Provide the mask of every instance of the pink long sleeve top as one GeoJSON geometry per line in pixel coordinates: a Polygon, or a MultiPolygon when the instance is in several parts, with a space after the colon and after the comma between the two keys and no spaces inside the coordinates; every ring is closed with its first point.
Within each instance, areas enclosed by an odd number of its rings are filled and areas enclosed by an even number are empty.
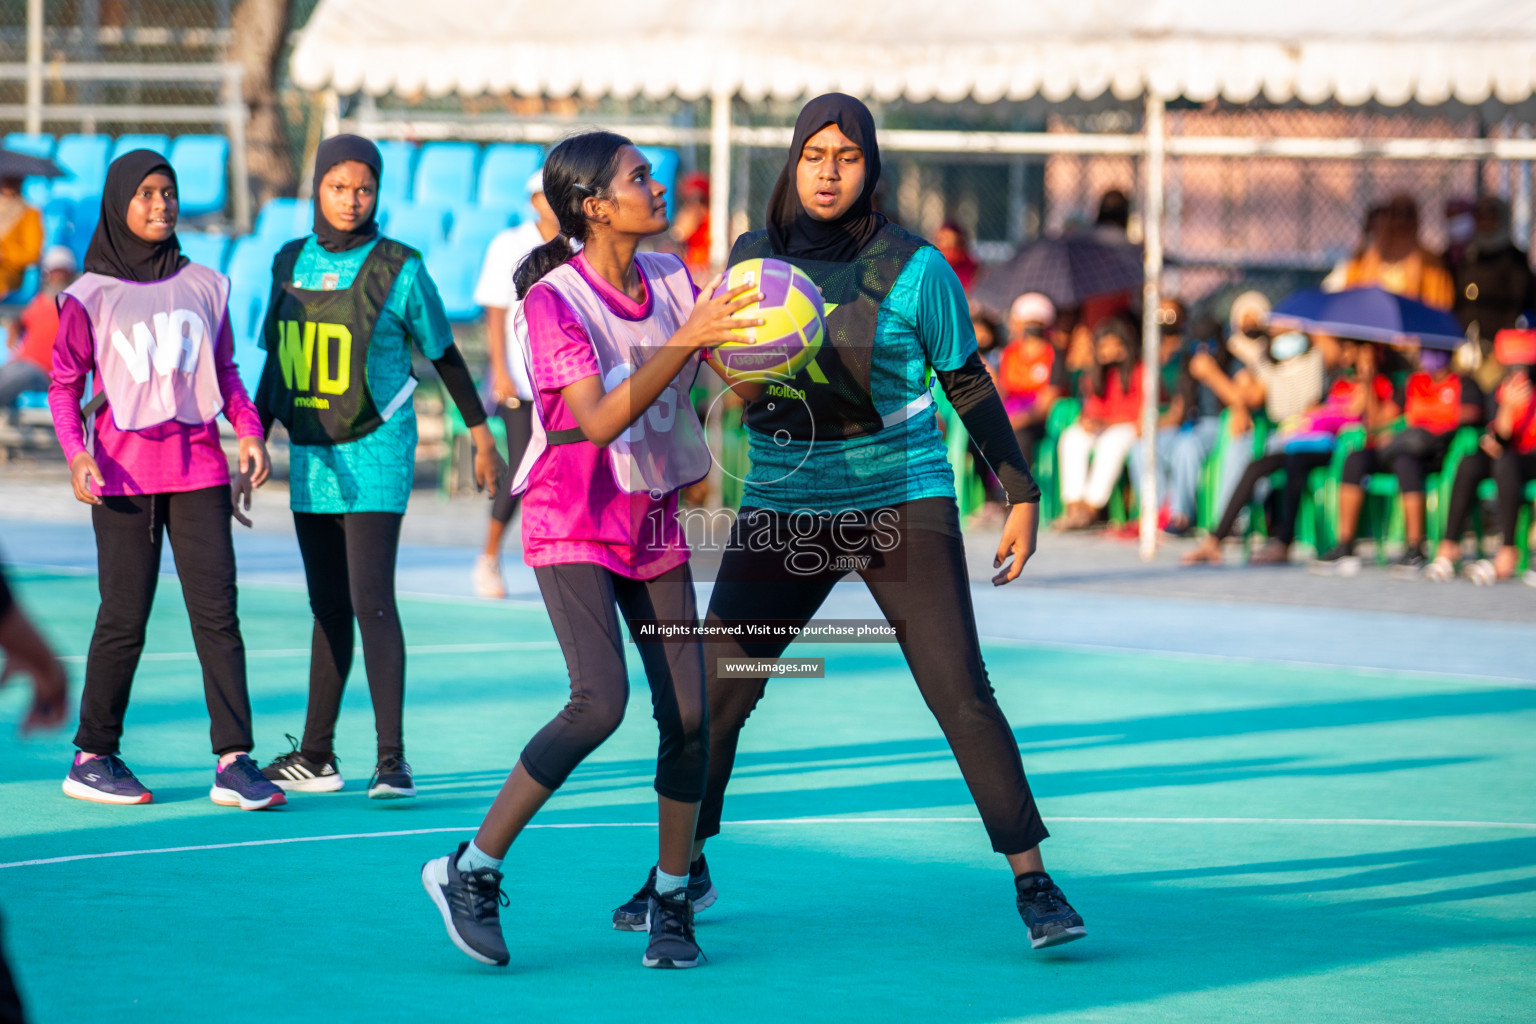
{"type": "MultiPolygon", "coordinates": [[[[104,405],[94,413],[92,453],[102,473],[98,495],[136,495],[183,492],[230,484],[229,468],[216,422],[193,426],[172,421],[134,432],[117,428],[109,408],[104,405]]],[[[49,404],[58,437],[68,462],[87,448],[81,408],[87,376],[92,375],[95,392],[101,389],[100,375],[95,373],[95,338],[86,309],[71,296],[61,296],[59,326],[54,345],[49,404]]],[[[222,317],[213,349],[219,387],[225,402],[222,412],[240,438],[264,436],[260,419],[242,383],[233,357],[234,343],[227,311],[222,317]]]]}

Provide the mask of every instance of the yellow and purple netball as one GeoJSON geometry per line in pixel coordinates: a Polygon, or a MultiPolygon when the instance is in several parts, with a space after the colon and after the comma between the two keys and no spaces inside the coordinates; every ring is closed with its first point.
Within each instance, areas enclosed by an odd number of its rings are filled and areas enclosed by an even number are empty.
{"type": "Polygon", "coordinates": [[[714,352],[730,372],[742,377],[783,378],[795,376],[817,353],[825,336],[824,307],[819,290],[805,272],[783,261],[769,258],[746,260],[732,267],[716,291],[717,295],[750,283],[756,285],[765,298],[735,314],[742,318],[760,318],[766,321],[764,325],[734,330],[741,340],[719,345],[714,352]]]}

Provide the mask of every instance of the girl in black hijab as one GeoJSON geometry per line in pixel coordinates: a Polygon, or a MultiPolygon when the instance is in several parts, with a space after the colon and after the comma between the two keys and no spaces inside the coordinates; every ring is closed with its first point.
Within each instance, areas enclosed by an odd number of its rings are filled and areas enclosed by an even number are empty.
{"type": "Polygon", "coordinates": [[[119,756],[125,715],[152,605],[165,537],[169,535],[203,673],[213,752],[219,758],[209,797],[216,803],[250,809],[280,806],[286,799],[254,763],[245,653],[239,625],[231,517],[243,518],[231,498],[242,494],[248,511],[250,491],[267,477],[267,460],[259,418],[240,381],[227,309],[229,279],[180,255],[175,229],[179,209],[173,169],[160,153],[137,149],[113,161],[106,176],[99,221],[85,257],[85,273],[60,295],[49,403],[78,500],[89,505],[98,551],[101,603],[87,659],[75,760],[62,786],[67,796],[105,804],[150,803],[154,798],[119,756]],[[239,434],[240,474],[233,489],[216,419],[222,413],[239,434]],[[93,379],[93,395],[81,412],[87,377],[93,379]]]}
{"type": "Polygon", "coordinates": [[[352,664],[354,619],[358,625],[376,721],[377,762],[367,791],[372,799],[414,797],[413,775],[403,751],[404,640],[395,597],[395,570],[401,525],[413,485],[417,430],[413,401],[412,345],[430,359],[474,440],[476,482],[493,491],[504,471],[474,381],[453,338],[446,310],[418,252],[379,234],[376,219],[382,160],[372,141],[344,134],[321,142],[314,167],[314,234],[288,242],[276,256],[263,340],[268,356],[256,403],[267,426],[279,419],[288,430],[290,445],[290,499],[314,616],[308,711],[301,740],[265,768],[266,777],[289,790],[330,792],[343,788],[332,744],[344,686],[352,664]]]}
{"type": "Polygon", "coordinates": [[[103,188],[100,216],[83,260],[83,271],[142,283],[167,279],[190,261],[182,255],[174,230],[162,240],[147,241],[130,230],[127,220],[129,206],[141,185],[151,174],[160,173],[169,178],[172,192],[176,189],[175,171],[161,154],[147,149],[129,151],[111,163],[103,188]]]}
{"type": "MultiPolygon", "coordinates": [[[[742,625],[765,619],[806,623],[853,564],[899,635],[914,679],[951,745],[996,851],[1006,855],[1016,880],[1017,904],[1035,948],[1069,942],[1085,934],[1082,921],[1043,868],[1038,845],[1047,836],[1024,774],[1015,737],[997,703],[982,662],[949,462],[927,382],[931,371],[1006,493],[1010,508],[995,562],[998,586],[1016,578],[1035,548],[1039,493],[977,348],[966,296],[940,251],[874,212],[872,196],[882,169],[873,117],[861,101],[839,93],[812,99],[797,118],[790,154],[770,200],[767,230],[739,237],[729,262],[775,257],[805,270],[820,288],[828,308],[824,340],[816,358],[790,380],[772,384],[747,405],[750,468],[743,501],[711,595],[708,623],[728,626],[718,636],[748,636],[742,625]],[[807,511],[821,524],[811,537],[802,533],[807,511]],[[793,536],[793,546],[766,541],[793,536]]],[[[740,731],[765,689],[766,679],[718,678],[719,659],[779,657],[788,641],[755,639],[705,644],[710,730],[709,784],[700,811],[689,888],[703,894],[712,888],[702,854],[704,839],[717,834],[740,731]]],[[[615,912],[615,927],[638,927],[646,907],[643,892],[615,912]]]]}

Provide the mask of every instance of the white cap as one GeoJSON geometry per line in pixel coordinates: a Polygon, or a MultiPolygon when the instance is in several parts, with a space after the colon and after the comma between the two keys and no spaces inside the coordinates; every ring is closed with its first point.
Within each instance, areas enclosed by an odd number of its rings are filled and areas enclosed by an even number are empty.
{"type": "Polygon", "coordinates": [[[73,272],[77,270],[77,264],[75,254],[69,247],[61,245],[54,245],[43,254],[41,265],[43,272],[62,270],[73,272]]]}
{"type": "Polygon", "coordinates": [[[543,175],[543,168],[541,167],[532,173],[526,183],[525,188],[528,195],[531,196],[544,192],[543,175]]]}
{"type": "Polygon", "coordinates": [[[1053,302],[1043,294],[1032,292],[1018,296],[1012,305],[1010,313],[1011,318],[1022,323],[1038,322],[1048,327],[1054,323],[1056,313],[1053,302]]]}

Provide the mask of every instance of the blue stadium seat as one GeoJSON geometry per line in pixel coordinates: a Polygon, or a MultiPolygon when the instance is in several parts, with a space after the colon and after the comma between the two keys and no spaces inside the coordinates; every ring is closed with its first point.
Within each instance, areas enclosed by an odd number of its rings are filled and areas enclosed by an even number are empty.
{"type": "Polygon", "coordinates": [[[33,265],[26,268],[21,284],[16,290],[1,297],[6,303],[23,304],[30,301],[37,291],[39,280],[39,269],[37,265],[33,265]]]}
{"type": "Polygon", "coordinates": [[[223,211],[228,194],[227,179],[229,144],[225,137],[216,135],[187,135],[178,137],[171,146],[170,160],[177,173],[181,210],[184,215],[192,216],[223,211]]]}
{"type": "Polygon", "coordinates": [[[111,159],[114,160],[128,152],[139,149],[147,149],[155,151],[168,158],[171,144],[169,137],[161,134],[137,134],[131,133],[118,136],[115,141],[111,150],[111,159]]]}
{"type": "Polygon", "coordinates": [[[69,244],[75,253],[78,265],[83,266],[84,254],[95,231],[100,212],[99,196],[75,203],[71,224],[69,244]]]}
{"type": "Polygon", "coordinates": [[[229,240],[220,232],[179,232],[178,237],[182,253],[195,263],[217,270],[223,270],[224,255],[229,240]]]}
{"type": "Polygon", "coordinates": [[[400,140],[381,140],[376,143],[382,157],[382,170],[379,197],[381,204],[407,202],[411,196],[411,185],[417,153],[415,144],[400,140]]]}
{"type": "Polygon", "coordinates": [[[100,197],[106,173],[111,140],[107,136],[72,134],[60,137],[53,159],[66,174],[65,178],[55,179],[50,195],[76,200],[83,207],[83,199],[95,203],[100,197]]]}
{"type": "Polygon", "coordinates": [[[637,147],[652,165],[652,177],[663,184],[667,190],[668,216],[675,214],[676,184],[679,161],[678,153],[674,150],[648,146],[637,147]]]}
{"type": "Polygon", "coordinates": [[[437,287],[450,320],[458,322],[473,320],[479,315],[480,310],[473,297],[474,289],[478,279],[482,254],[450,244],[441,244],[426,253],[424,261],[427,272],[437,287]]]}
{"type": "Polygon", "coordinates": [[[283,241],[309,234],[313,224],[312,204],[308,201],[287,197],[277,197],[269,200],[264,204],[257,217],[254,235],[274,242],[273,250],[283,241]]]}
{"type": "Polygon", "coordinates": [[[246,236],[235,241],[230,249],[225,271],[231,279],[230,304],[231,328],[235,343],[235,356],[242,380],[249,392],[254,394],[266,356],[260,347],[259,338],[271,285],[271,263],[277,250],[285,239],[256,236],[246,236]]]}
{"type": "Polygon", "coordinates": [[[390,237],[424,253],[440,245],[447,237],[448,212],[445,207],[413,204],[394,204],[387,211],[387,217],[381,215],[385,232],[390,237]]]}
{"type": "Polygon", "coordinates": [[[530,175],[542,165],[543,152],[537,145],[522,143],[497,143],[487,147],[481,166],[476,197],[479,206],[493,208],[513,209],[521,212],[528,209],[525,185],[530,175]]]}
{"type": "Polygon", "coordinates": [[[5,135],[3,142],[4,148],[20,153],[43,158],[52,158],[56,141],[54,136],[46,133],[34,134],[19,132],[13,132],[5,135]]]}
{"type": "Polygon", "coordinates": [[[457,205],[467,202],[473,194],[476,166],[480,150],[477,145],[467,142],[433,142],[424,145],[417,163],[413,193],[414,201],[420,204],[457,205]]]}
{"type": "Polygon", "coordinates": [[[503,217],[485,215],[487,211],[481,211],[481,216],[469,216],[466,211],[459,211],[455,215],[451,231],[448,237],[450,244],[474,252],[479,260],[483,260],[484,253],[490,242],[496,235],[509,226],[509,221],[503,217]]]}
{"type": "Polygon", "coordinates": [[[59,198],[48,200],[42,208],[42,214],[44,226],[44,248],[60,244],[69,245],[72,240],[75,205],[70,199],[59,198]]]}

